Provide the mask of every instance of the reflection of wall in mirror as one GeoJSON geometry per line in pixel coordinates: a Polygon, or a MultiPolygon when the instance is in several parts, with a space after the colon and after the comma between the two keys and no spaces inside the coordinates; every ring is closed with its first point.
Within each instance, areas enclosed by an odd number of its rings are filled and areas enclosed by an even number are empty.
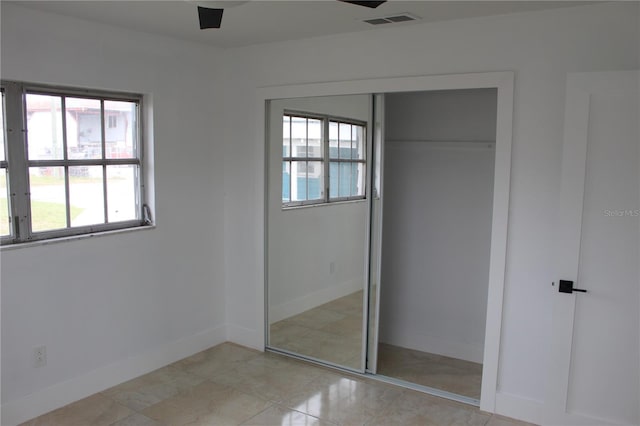
{"type": "Polygon", "coordinates": [[[282,115],[284,110],[298,111],[349,118],[370,123],[370,95],[357,95],[281,100],[271,101],[269,220],[269,319],[271,323],[284,319],[338,298],[363,289],[364,282],[367,202],[362,201],[328,204],[311,207],[282,209],[282,115]]]}

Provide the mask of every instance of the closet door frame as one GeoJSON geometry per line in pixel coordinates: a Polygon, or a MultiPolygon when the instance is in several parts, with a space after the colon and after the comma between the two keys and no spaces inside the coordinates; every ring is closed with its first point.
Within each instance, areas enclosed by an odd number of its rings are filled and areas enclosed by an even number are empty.
{"type": "Polygon", "coordinates": [[[256,96],[257,137],[255,142],[256,194],[256,203],[265,209],[256,211],[255,222],[256,231],[262,240],[262,244],[256,244],[256,257],[261,264],[257,268],[256,286],[259,302],[256,307],[259,325],[265,332],[259,337],[261,346],[265,347],[266,337],[266,254],[266,196],[267,191],[266,166],[266,142],[268,135],[266,116],[268,101],[274,99],[320,96],[468,89],[494,88],[498,91],[492,232],[484,354],[480,409],[487,412],[495,413],[501,336],[509,209],[513,108],[514,73],[510,71],[496,72],[434,75],[356,80],[267,87],[258,89],[256,96]]]}

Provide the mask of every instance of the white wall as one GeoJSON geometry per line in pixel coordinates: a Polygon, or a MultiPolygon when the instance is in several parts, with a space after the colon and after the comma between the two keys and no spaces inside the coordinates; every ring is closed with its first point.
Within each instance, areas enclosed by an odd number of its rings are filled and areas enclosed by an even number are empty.
{"type": "Polygon", "coordinates": [[[550,335],[550,281],[554,280],[552,250],[560,171],[565,78],[567,72],[638,68],[638,5],[634,3],[608,3],[531,13],[375,29],[366,32],[255,46],[226,52],[32,11],[2,2],[2,78],[141,92],[153,95],[157,230],[2,252],[2,412],[43,409],[44,392],[53,403],[89,394],[97,385],[123,380],[199,346],[207,346],[223,338],[225,320],[231,340],[259,347],[263,334],[262,236],[259,224],[264,212],[259,196],[264,190],[264,176],[256,172],[263,163],[264,148],[256,142],[257,128],[246,125],[263,112],[256,110],[256,88],[272,85],[414,75],[510,70],[516,71],[512,188],[497,411],[521,418],[536,418],[537,403],[543,399],[550,335]],[[27,365],[33,346],[48,344],[48,367],[36,370],[27,365]],[[161,353],[151,362],[127,362],[145,353],[161,353]],[[107,263],[112,267],[109,273],[94,273],[107,263]]]}
{"type": "MultiPolygon", "coordinates": [[[[228,125],[224,160],[230,164],[262,164],[256,129],[243,125],[248,110],[259,116],[255,100],[257,87],[324,81],[358,80],[366,78],[508,70],[515,70],[514,128],[508,246],[497,405],[498,412],[533,419],[538,418],[544,394],[551,333],[551,282],[555,279],[552,252],[558,198],[562,146],[565,79],[567,72],[638,68],[638,5],[634,3],[605,3],[563,9],[417,25],[381,28],[366,32],[263,45],[230,51],[226,80],[227,93],[225,115],[228,125]]],[[[263,177],[231,166],[225,170],[226,201],[224,210],[229,213],[225,222],[227,302],[231,336],[239,341],[260,342],[262,332],[260,277],[262,262],[255,247],[261,247],[259,194],[263,191],[263,177]],[[235,253],[249,253],[240,260],[235,253]]]]}
{"type": "Polygon", "coordinates": [[[365,241],[367,206],[366,201],[326,204],[310,207],[282,209],[282,117],[284,109],[356,119],[367,122],[370,129],[370,96],[336,96],[315,98],[284,99],[271,102],[270,111],[270,142],[268,247],[269,259],[269,319],[272,323],[299,313],[362,289],[364,285],[365,257],[365,241]]]}
{"type": "Polygon", "coordinates": [[[386,94],[384,199],[381,296],[380,303],[380,342],[480,363],[483,358],[490,255],[497,100],[497,92],[493,89],[386,94]]]}
{"type": "Polygon", "coordinates": [[[468,90],[449,90],[426,92],[391,93],[385,95],[385,138],[389,141],[451,141],[462,142],[495,141],[496,133],[497,89],[470,89],[468,90]]]}
{"type": "Polygon", "coordinates": [[[213,49],[25,9],[2,2],[2,78],[83,87],[144,93],[152,103],[153,121],[150,125],[154,144],[149,167],[155,177],[155,229],[40,246],[1,251],[2,321],[2,424],[11,424],[140,374],[225,340],[224,266],[223,149],[220,128],[221,105],[218,80],[219,65],[213,49]],[[47,366],[37,369],[32,367],[32,350],[38,345],[47,345],[47,366]]]}

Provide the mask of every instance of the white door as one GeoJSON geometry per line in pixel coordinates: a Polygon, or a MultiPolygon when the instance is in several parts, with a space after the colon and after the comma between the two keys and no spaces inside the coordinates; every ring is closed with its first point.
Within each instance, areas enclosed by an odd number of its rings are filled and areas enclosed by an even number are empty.
{"type": "Polygon", "coordinates": [[[640,319],[639,314],[640,298],[639,253],[640,229],[640,187],[639,166],[640,158],[639,109],[640,83],[638,71],[627,72],[577,73],[568,75],[567,84],[561,189],[556,248],[557,267],[554,285],[549,287],[553,294],[553,335],[548,384],[545,405],[548,409],[545,423],[552,425],[623,424],[638,425],[640,421],[640,319]],[[559,280],[574,281],[574,287],[588,292],[563,293],[559,291],[559,280]]]}

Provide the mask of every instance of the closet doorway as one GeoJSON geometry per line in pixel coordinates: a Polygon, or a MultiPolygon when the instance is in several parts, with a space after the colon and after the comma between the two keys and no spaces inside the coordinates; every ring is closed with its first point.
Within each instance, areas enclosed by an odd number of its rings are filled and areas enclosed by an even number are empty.
{"type": "Polygon", "coordinates": [[[513,73],[499,72],[369,80],[266,88],[259,91],[259,109],[267,112],[258,126],[265,169],[264,217],[265,349],[475,405],[490,413],[495,410],[508,218],[513,97],[513,73]]]}
{"type": "Polygon", "coordinates": [[[384,198],[382,219],[380,301],[376,373],[390,379],[420,387],[445,395],[453,394],[470,403],[479,404],[481,389],[489,276],[495,160],[497,89],[473,89],[412,92],[386,94],[384,101],[384,198]]]}

